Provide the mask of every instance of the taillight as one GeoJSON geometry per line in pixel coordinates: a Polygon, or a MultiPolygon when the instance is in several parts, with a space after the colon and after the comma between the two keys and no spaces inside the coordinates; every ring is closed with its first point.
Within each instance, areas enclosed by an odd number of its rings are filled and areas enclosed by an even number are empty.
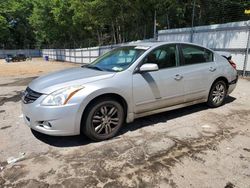
{"type": "Polygon", "coordinates": [[[236,65],[232,60],[228,60],[231,65],[234,69],[236,69],[236,65]]]}

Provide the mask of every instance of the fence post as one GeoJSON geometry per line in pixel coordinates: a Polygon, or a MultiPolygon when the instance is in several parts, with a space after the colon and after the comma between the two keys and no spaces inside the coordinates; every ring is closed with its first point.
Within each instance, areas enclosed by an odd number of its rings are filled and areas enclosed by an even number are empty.
{"type": "Polygon", "coordinates": [[[250,25],[248,25],[248,37],[246,49],[245,57],[243,69],[243,75],[241,76],[245,77],[246,71],[248,60],[249,51],[250,41],[250,25]]]}
{"type": "Polygon", "coordinates": [[[195,7],[195,2],[196,4],[195,0],[194,0],[193,4],[192,15],[192,20],[191,31],[190,42],[193,43],[194,27],[194,21],[195,7]]]}
{"type": "Polygon", "coordinates": [[[69,49],[69,62],[71,62],[71,58],[72,54],[71,53],[71,49],[69,49]]]}
{"type": "Polygon", "coordinates": [[[90,48],[88,48],[89,54],[89,64],[91,61],[91,53],[90,48]]]}
{"type": "Polygon", "coordinates": [[[194,30],[195,29],[191,28],[190,35],[190,42],[193,43],[193,40],[194,30]]]}
{"type": "Polygon", "coordinates": [[[76,49],[74,49],[74,53],[75,61],[76,64],[76,58],[77,60],[76,55],[76,49]]]}
{"type": "Polygon", "coordinates": [[[157,20],[156,16],[157,14],[155,9],[154,14],[154,39],[157,40],[157,27],[156,24],[157,26],[157,22],[156,18],[157,20]]]}
{"type": "Polygon", "coordinates": [[[81,62],[83,65],[83,49],[81,47],[81,62]]]}
{"type": "Polygon", "coordinates": [[[99,46],[98,49],[98,57],[100,57],[101,53],[101,46],[99,46]]]}

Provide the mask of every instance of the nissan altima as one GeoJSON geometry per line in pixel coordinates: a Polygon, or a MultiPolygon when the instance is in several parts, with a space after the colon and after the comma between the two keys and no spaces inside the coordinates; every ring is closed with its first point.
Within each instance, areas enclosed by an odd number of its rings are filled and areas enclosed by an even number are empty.
{"type": "Polygon", "coordinates": [[[226,96],[232,92],[236,86],[238,78],[236,69],[224,57],[209,49],[201,46],[188,43],[152,42],[141,42],[128,44],[113,50],[100,57],[90,64],[76,68],[68,69],[39,77],[31,82],[23,93],[22,100],[22,109],[26,124],[32,129],[45,134],[61,136],[70,135],[76,135],[82,133],[94,140],[98,141],[108,139],[116,135],[125,122],[129,123],[138,118],[199,103],[205,103],[212,108],[222,106],[226,96]]]}

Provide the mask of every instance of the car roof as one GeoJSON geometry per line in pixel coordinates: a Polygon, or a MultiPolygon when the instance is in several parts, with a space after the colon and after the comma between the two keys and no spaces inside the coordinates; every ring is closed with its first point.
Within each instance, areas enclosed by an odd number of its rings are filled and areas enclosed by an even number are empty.
{"type": "Polygon", "coordinates": [[[135,41],[128,43],[124,46],[133,46],[131,45],[135,46],[133,45],[140,46],[149,48],[154,47],[156,47],[167,44],[185,44],[198,46],[204,48],[211,50],[211,49],[205,47],[198,44],[186,42],[170,41],[172,42],[160,41],[145,41],[147,42],[143,41],[135,41]]]}
{"type": "Polygon", "coordinates": [[[133,41],[126,44],[126,46],[129,46],[134,45],[132,46],[136,45],[137,46],[141,46],[150,47],[159,46],[163,44],[169,44],[173,42],[168,42],[154,41],[145,41],[147,42],[143,41],[133,41]]]}

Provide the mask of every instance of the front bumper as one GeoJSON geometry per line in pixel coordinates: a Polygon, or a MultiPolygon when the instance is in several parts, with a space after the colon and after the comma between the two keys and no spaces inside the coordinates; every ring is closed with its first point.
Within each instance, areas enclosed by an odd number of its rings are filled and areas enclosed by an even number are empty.
{"type": "Polygon", "coordinates": [[[41,106],[40,104],[43,99],[46,96],[40,96],[35,102],[28,104],[24,104],[22,101],[22,107],[23,117],[26,124],[32,129],[37,131],[48,135],[59,136],[64,136],[75,135],[80,134],[78,125],[76,125],[76,119],[77,113],[79,106],[79,104],[70,104],[62,106],[41,106]]]}

